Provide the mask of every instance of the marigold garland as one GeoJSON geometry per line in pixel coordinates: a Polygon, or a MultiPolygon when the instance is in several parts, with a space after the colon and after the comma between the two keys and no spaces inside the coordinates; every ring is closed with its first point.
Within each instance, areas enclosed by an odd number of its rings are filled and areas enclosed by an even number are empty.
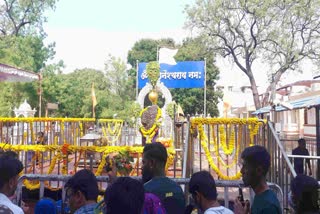
{"type": "MultiPolygon", "coordinates": [[[[215,151],[215,155],[216,155],[219,162],[220,163],[226,168],[230,168],[236,165],[237,162],[240,149],[240,145],[239,145],[241,141],[242,137],[242,125],[239,125],[238,137],[237,144],[237,148],[235,154],[235,156],[233,158],[232,163],[228,164],[226,164],[224,160],[221,157],[219,151],[218,145],[215,140],[213,141],[214,143],[215,151]]],[[[213,131],[213,137],[214,139],[216,138],[214,134],[214,129],[213,131]]]]}
{"type": "MultiPolygon", "coordinates": [[[[152,138],[154,137],[160,125],[160,123],[159,121],[162,115],[162,112],[160,108],[158,106],[157,109],[157,114],[153,124],[151,128],[149,129],[145,129],[145,128],[142,124],[139,129],[142,134],[145,138],[147,138],[146,142],[149,143],[151,143],[152,138]]],[[[144,112],[148,110],[149,107],[145,107],[140,113],[140,118],[144,112]]]]}
{"type": "Polygon", "coordinates": [[[122,131],[123,121],[124,120],[118,120],[104,119],[100,119],[99,121],[102,127],[102,132],[104,137],[113,137],[111,138],[112,139],[108,138],[108,142],[109,144],[113,144],[114,142],[118,141],[118,140],[120,136],[122,131]],[[114,129],[111,129],[110,124],[112,124],[115,123],[115,125],[114,129]]]}
{"type": "MultiPolygon", "coordinates": [[[[80,152],[80,157],[83,152],[88,151],[92,152],[103,153],[102,159],[95,174],[97,176],[101,175],[102,172],[106,163],[104,158],[109,154],[117,152],[129,151],[131,153],[137,153],[142,154],[144,147],[140,146],[133,146],[135,147],[127,146],[102,146],[104,147],[96,146],[77,146],[68,144],[58,145],[11,145],[4,143],[0,143],[0,147],[3,148],[6,144],[5,150],[11,150],[16,152],[25,151],[32,151],[41,153],[51,151],[55,154],[51,161],[48,169],[47,174],[51,174],[53,171],[57,161],[63,160],[62,170],[62,174],[67,174],[67,162],[66,158],[68,153],[80,152]]],[[[175,153],[174,147],[169,147],[171,148],[167,148],[168,158],[166,166],[166,170],[173,164],[175,153]]],[[[32,181],[24,180],[24,184],[27,188],[31,190],[37,189],[41,186],[39,181],[32,181]]],[[[50,187],[48,182],[45,182],[46,187],[53,189],[55,189],[50,187]]],[[[36,159],[36,154],[33,158],[34,162],[36,159]]],[[[78,161],[75,161],[75,165],[76,165],[78,161]]]]}
{"type": "Polygon", "coordinates": [[[221,171],[216,165],[213,160],[210,152],[206,142],[207,142],[207,138],[204,132],[202,125],[198,125],[198,128],[201,140],[201,145],[204,150],[205,154],[206,157],[208,161],[211,168],[216,172],[218,176],[224,180],[237,180],[241,178],[241,174],[240,171],[235,174],[234,176],[230,176],[224,175],[221,171]]]}
{"type": "Polygon", "coordinates": [[[192,118],[190,121],[192,126],[196,127],[199,124],[207,124],[205,125],[212,124],[239,124],[246,125],[251,124],[266,123],[266,120],[260,120],[257,118],[250,118],[246,119],[238,118],[192,118]]]}
{"type": "Polygon", "coordinates": [[[95,122],[95,118],[47,118],[43,117],[37,118],[39,117],[25,118],[15,118],[9,117],[11,118],[4,117],[0,117],[0,122],[28,122],[26,123],[35,122],[56,122],[58,121],[63,123],[64,122],[95,122]]]}
{"type": "MultiPolygon", "coordinates": [[[[227,156],[233,154],[235,145],[235,135],[234,131],[231,131],[231,135],[227,146],[225,132],[222,125],[239,125],[239,129],[242,129],[242,124],[243,125],[248,125],[249,132],[250,138],[250,145],[252,145],[254,136],[258,133],[259,125],[266,123],[266,120],[260,121],[256,118],[241,119],[239,118],[193,118],[190,122],[190,134],[194,136],[195,133],[199,132],[201,143],[210,166],[218,175],[221,179],[232,180],[241,178],[241,173],[239,172],[232,176],[228,176],[223,174],[216,165],[213,160],[210,152],[208,146],[208,140],[204,131],[203,125],[221,125],[219,129],[221,146],[223,151],[227,156]]],[[[213,141],[215,153],[219,162],[226,168],[230,168],[236,165],[240,148],[240,144],[242,136],[241,135],[242,130],[238,133],[238,141],[237,148],[235,152],[235,156],[231,164],[226,164],[220,156],[219,151],[219,146],[216,141],[216,137],[213,136],[213,141]]],[[[213,134],[214,136],[214,128],[213,130],[213,134]]]]}
{"type": "Polygon", "coordinates": [[[227,146],[226,139],[226,133],[223,125],[221,125],[219,126],[220,142],[223,150],[226,155],[231,155],[233,153],[235,145],[235,134],[233,128],[230,136],[228,145],[227,146]]]}
{"type": "Polygon", "coordinates": [[[253,146],[254,144],[254,136],[257,135],[257,134],[259,130],[259,124],[253,124],[248,126],[249,132],[250,143],[249,146],[253,146]]]}

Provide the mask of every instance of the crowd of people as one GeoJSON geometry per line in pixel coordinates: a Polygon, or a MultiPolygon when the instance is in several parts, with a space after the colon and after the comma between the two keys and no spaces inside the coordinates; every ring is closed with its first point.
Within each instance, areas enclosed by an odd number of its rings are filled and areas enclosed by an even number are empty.
{"type": "MultiPolygon", "coordinates": [[[[159,143],[146,144],[143,151],[142,166],[142,180],[126,177],[116,177],[116,170],[113,166],[109,172],[110,183],[105,191],[104,200],[97,204],[99,193],[98,181],[92,171],[85,169],[79,170],[65,183],[65,200],[71,213],[78,214],[102,213],[111,214],[157,214],[166,213],[170,214],[191,213],[197,208],[198,213],[211,214],[249,213],[256,214],[269,213],[284,213],[276,195],[267,185],[266,176],[270,167],[270,155],[263,146],[254,146],[245,148],[241,155],[241,170],[244,186],[251,187],[255,194],[252,204],[241,197],[235,198],[233,210],[226,208],[219,203],[217,190],[214,178],[208,171],[201,171],[193,174],[186,189],[190,194],[190,204],[186,204],[185,195],[182,187],[166,176],[165,169],[167,158],[166,148],[159,143]]],[[[0,213],[8,213],[21,214],[25,211],[13,203],[11,199],[16,190],[20,173],[23,169],[23,165],[14,152],[5,152],[0,155],[0,213]]],[[[319,213],[318,196],[318,181],[308,176],[300,174],[292,180],[291,185],[290,203],[296,213],[319,213]]],[[[55,201],[48,198],[43,198],[35,205],[34,214],[54,214],[59,213],[55,201]]]]}

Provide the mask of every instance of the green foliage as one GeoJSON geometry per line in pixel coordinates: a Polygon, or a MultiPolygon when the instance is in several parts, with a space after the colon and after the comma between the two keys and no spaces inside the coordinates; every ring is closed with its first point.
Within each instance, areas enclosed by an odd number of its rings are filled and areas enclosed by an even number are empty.
{"type": "Polygon", "coordinates": [[[172,120],[174,117],[174,109],[178,107],[177,106],[175,102],[175,101],[172,102],[167,105],[166,111],[167,115],[169,115],[172,120]]]}
{"type": "Polygon", "coordinates": [[[147,72],[147,75],[150,82],[153,87],[155,87],[156,84],[158,79],[159,79],[160,75],[160,66],[158,62],[157,61],[153,61],[148,63],[146,68],[147,72]]]}
{"type": "Polygon", "coordinates": [[[130,110],[129,115],[132,115],[132,117],[137,118],[138,118],[140,113],[142,109],[140,105],[136,101],[132,101],[134,102],[131,102],[130,106],[130,110]]]}
{"type": "MultiPolygon", "coordinates": [[[[53,9],[55,4],[56,0],[25,0],[21,1],[15,0],[3,0],[0,4],[0,63],[8,64],[9,65],[34,72],[40,72],[45,66],[46,61],[54,55],[53,44],[46,46],[43,42],[45,35],[42,28],[42,25],[46,18],[44,15],[44,11],[48,9],[53,9]]],[[[40,85],[37,81],[32,83],[0,83],[0,116],[13,116],[13,111],[14,107],[18,107],[25,98],[31,106],[35,107],[39,106],[38,90],[40,85]]]]}
{"type": "MultiPolygon", "coordinates": [[[[204,37],[198,37],[196,38],[189,38],[185,39],[183,43],[175,57],[176,61],[198,61],[206,59],[206,83],[207,89],[206,93],[207,103],[207,114],[210,114],[212,116],[218,116],[219,112],[217,108],[218,98],[222,96],[221,94],[214,90],[215,81],[217,80],[219,72],[217,67],[214,64],[214,55],[213,53],[206,44],[204,37]]],[[[171,89],[172,94],[175,101],[180,104],[184,111],[185,115],[189,114],[193,115],[197,113],[203,113],[204,107],[204,89],[171,89]]]]}
{"type": "Polygon", "coordinates": [[[145,62],[156,61],[157,59],[157,48],[159,43],[157,40],[149,39],[142,39],[135,43],[132,49],[130,51],[129,49],[127,60],[130,65],[134,68],[136,68],[136,61],[139,60],[139,62],[145,62]]]}
{"type": "Polygon", "coordinates": [[[31,36],[20,37],[22,36],[7,36],[0,39],[0,62],[10,65],[35,72],[39,72],[44,66],[46,61],[53,56],[54,53],[52,44],[46,47],[43,42],[43,38],[39,37],[31,36]]]}
{"type": "Polygon", "coordinates": [[[21,35],[23,36],[28,35],[35,35],[39,33],[43,34],[43,30],[42,25],[46,20],[44,13],[50,9],[54,9],[57,0],[2,0],[0,7],[0,34],[5,36],[14,35],[16,36],[21,35]]]}
{"type": "Polygon", "coordinates": [[[188,15],[187,26],[195,30],[204,36],[206,45],[212,48],[212,51],[224,57],[229,56],[238,67],[248,78],[250,82],[256,109],[273,101],[276,86],[284,73],[297,69],[304,59],[308,58],[318,62],[320,58],[319,45],[318,39],[320,35],[319,29],[320,1],[311,1],[305,0],[301,1],[249,0],[236,1],[232,0],[216,1],[198,0],[194,5],[185,9],[188,15]],[[256,81],[253,71],[253,64],[258,61],[265,63],[266,72],[271,76],[268,88],[265,93],[258,92],[256,81]],[[259,94],[264,94],[261,100],[259,94]]]}

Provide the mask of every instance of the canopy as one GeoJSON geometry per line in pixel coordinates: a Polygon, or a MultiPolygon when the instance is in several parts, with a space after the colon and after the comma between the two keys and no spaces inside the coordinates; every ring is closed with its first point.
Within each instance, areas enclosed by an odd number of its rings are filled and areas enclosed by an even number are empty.
{"type": "MultiPolygon", "coordinates": [[[[286,102],[292,106],[292,109],[309,108],[315,106],[320,105],[320,99],[319,95],[317,96],[308,97],[296,100],[286,102]]],[[[266,106],[259,109],[252,113],[253,114],[260,114],[267,113],[271,111],[271,107],[270,106],[266,106]]],[[[276,105],[275,111],[283,111],[288,110],[288,109],[281,105],[277,106],[276,105]]]]}
{"type": "Polygon", "coordinates": [[[41,79],[40,78],[39,74],[17,68],[7,65],[0,63],[0,82],[6,81],[7,82],[29,82],[37,80],[41,79]]]}

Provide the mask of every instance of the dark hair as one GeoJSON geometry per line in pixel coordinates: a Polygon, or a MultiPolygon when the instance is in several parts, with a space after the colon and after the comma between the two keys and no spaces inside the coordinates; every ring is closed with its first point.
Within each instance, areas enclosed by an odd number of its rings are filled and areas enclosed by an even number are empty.
{"type": "Polygon", "coordinates": [[[298,141],[298,144],[302,144],[300,143],[306,144],[306,142],[304,138],[300,138],[298,141]]]}
{"type": "Polygon", "coordinates": [[[191,194],[195,194],[196,192],[197,191],[201,193],[206,199],[212,200],[216,200],[217,198],[217,192],[214,178],[213,177],[208,171],[201,171],[193,174],[190,180],[189,185],[189,191],[191,194]]]}
{"type": "Polygon", "coordinates": [[[75,191],[79,191],[83,193],[87,201],[88,200],[95,200],[96,202],[99,192],[97,180],[95,176],[90,170],[86,169],[82,169],[74,174],[67,182],[65,185],[65,188],[71,188],[75,193],[75,191]]]}
{"type": "Polygon", "coordinates": [[[253,146],[245,148],[241,155],[241,158],[247,162],[250,166],[255,166],[253,167],[261,166],[263,170],[263,174],[266,175],[270,167],[270,155],[266,149],[265,147],[257,145],[253,146]]]}
{"type": "Polygon", "coordinates": [[[37,137],[44,137],[44,132],[41,131],[37,133],[37,137]]]}
{"type": "Polygon", "coordinates": [[[144,202],[144,189],[143,184],[139,181],[129,177],[120,177],[111,185],[107,187],[104,198],[104,201],[106,205],[107,214],[129,213],[136,214],[141,214],[144,202]]]}
{"type": "Polygon", "coordinates": [[[10,151],[1,152],[0,155],[3,156],[11,157],[19,159],[18,158],[18,154],[16,152],[9,150],[10,151]]]}
{"type": "Polygon", "coordinates": [[[143,156],[147,159],[151,159],[156,160],[156,162],[160,164],[160,165],[164,167],[166,163],[168,155],[167,156],[167,151],[165,147],[160,143],[153,143],[149,144],[146,144],[144,147],[143,152],[143,156]]]}
{"type": "Polygon", "coordinates": [[[300,174],[299,173],[291,182],[291,190],[297,200],[297,212],[299,213],[302,211],[306,212],[315,211],[319,211],[318,198],[318,193],[319,185],[317,181],[313,178],[306,175],[300,174]]]}
{"type": "Polygon", "coordinates": [[[16,176],[23,170],[23,166],[22,162],[18,159],[12,156],[7,155],[3,155],[1,156],[0,157],[0,189],[12,178],[16,176]]]}

